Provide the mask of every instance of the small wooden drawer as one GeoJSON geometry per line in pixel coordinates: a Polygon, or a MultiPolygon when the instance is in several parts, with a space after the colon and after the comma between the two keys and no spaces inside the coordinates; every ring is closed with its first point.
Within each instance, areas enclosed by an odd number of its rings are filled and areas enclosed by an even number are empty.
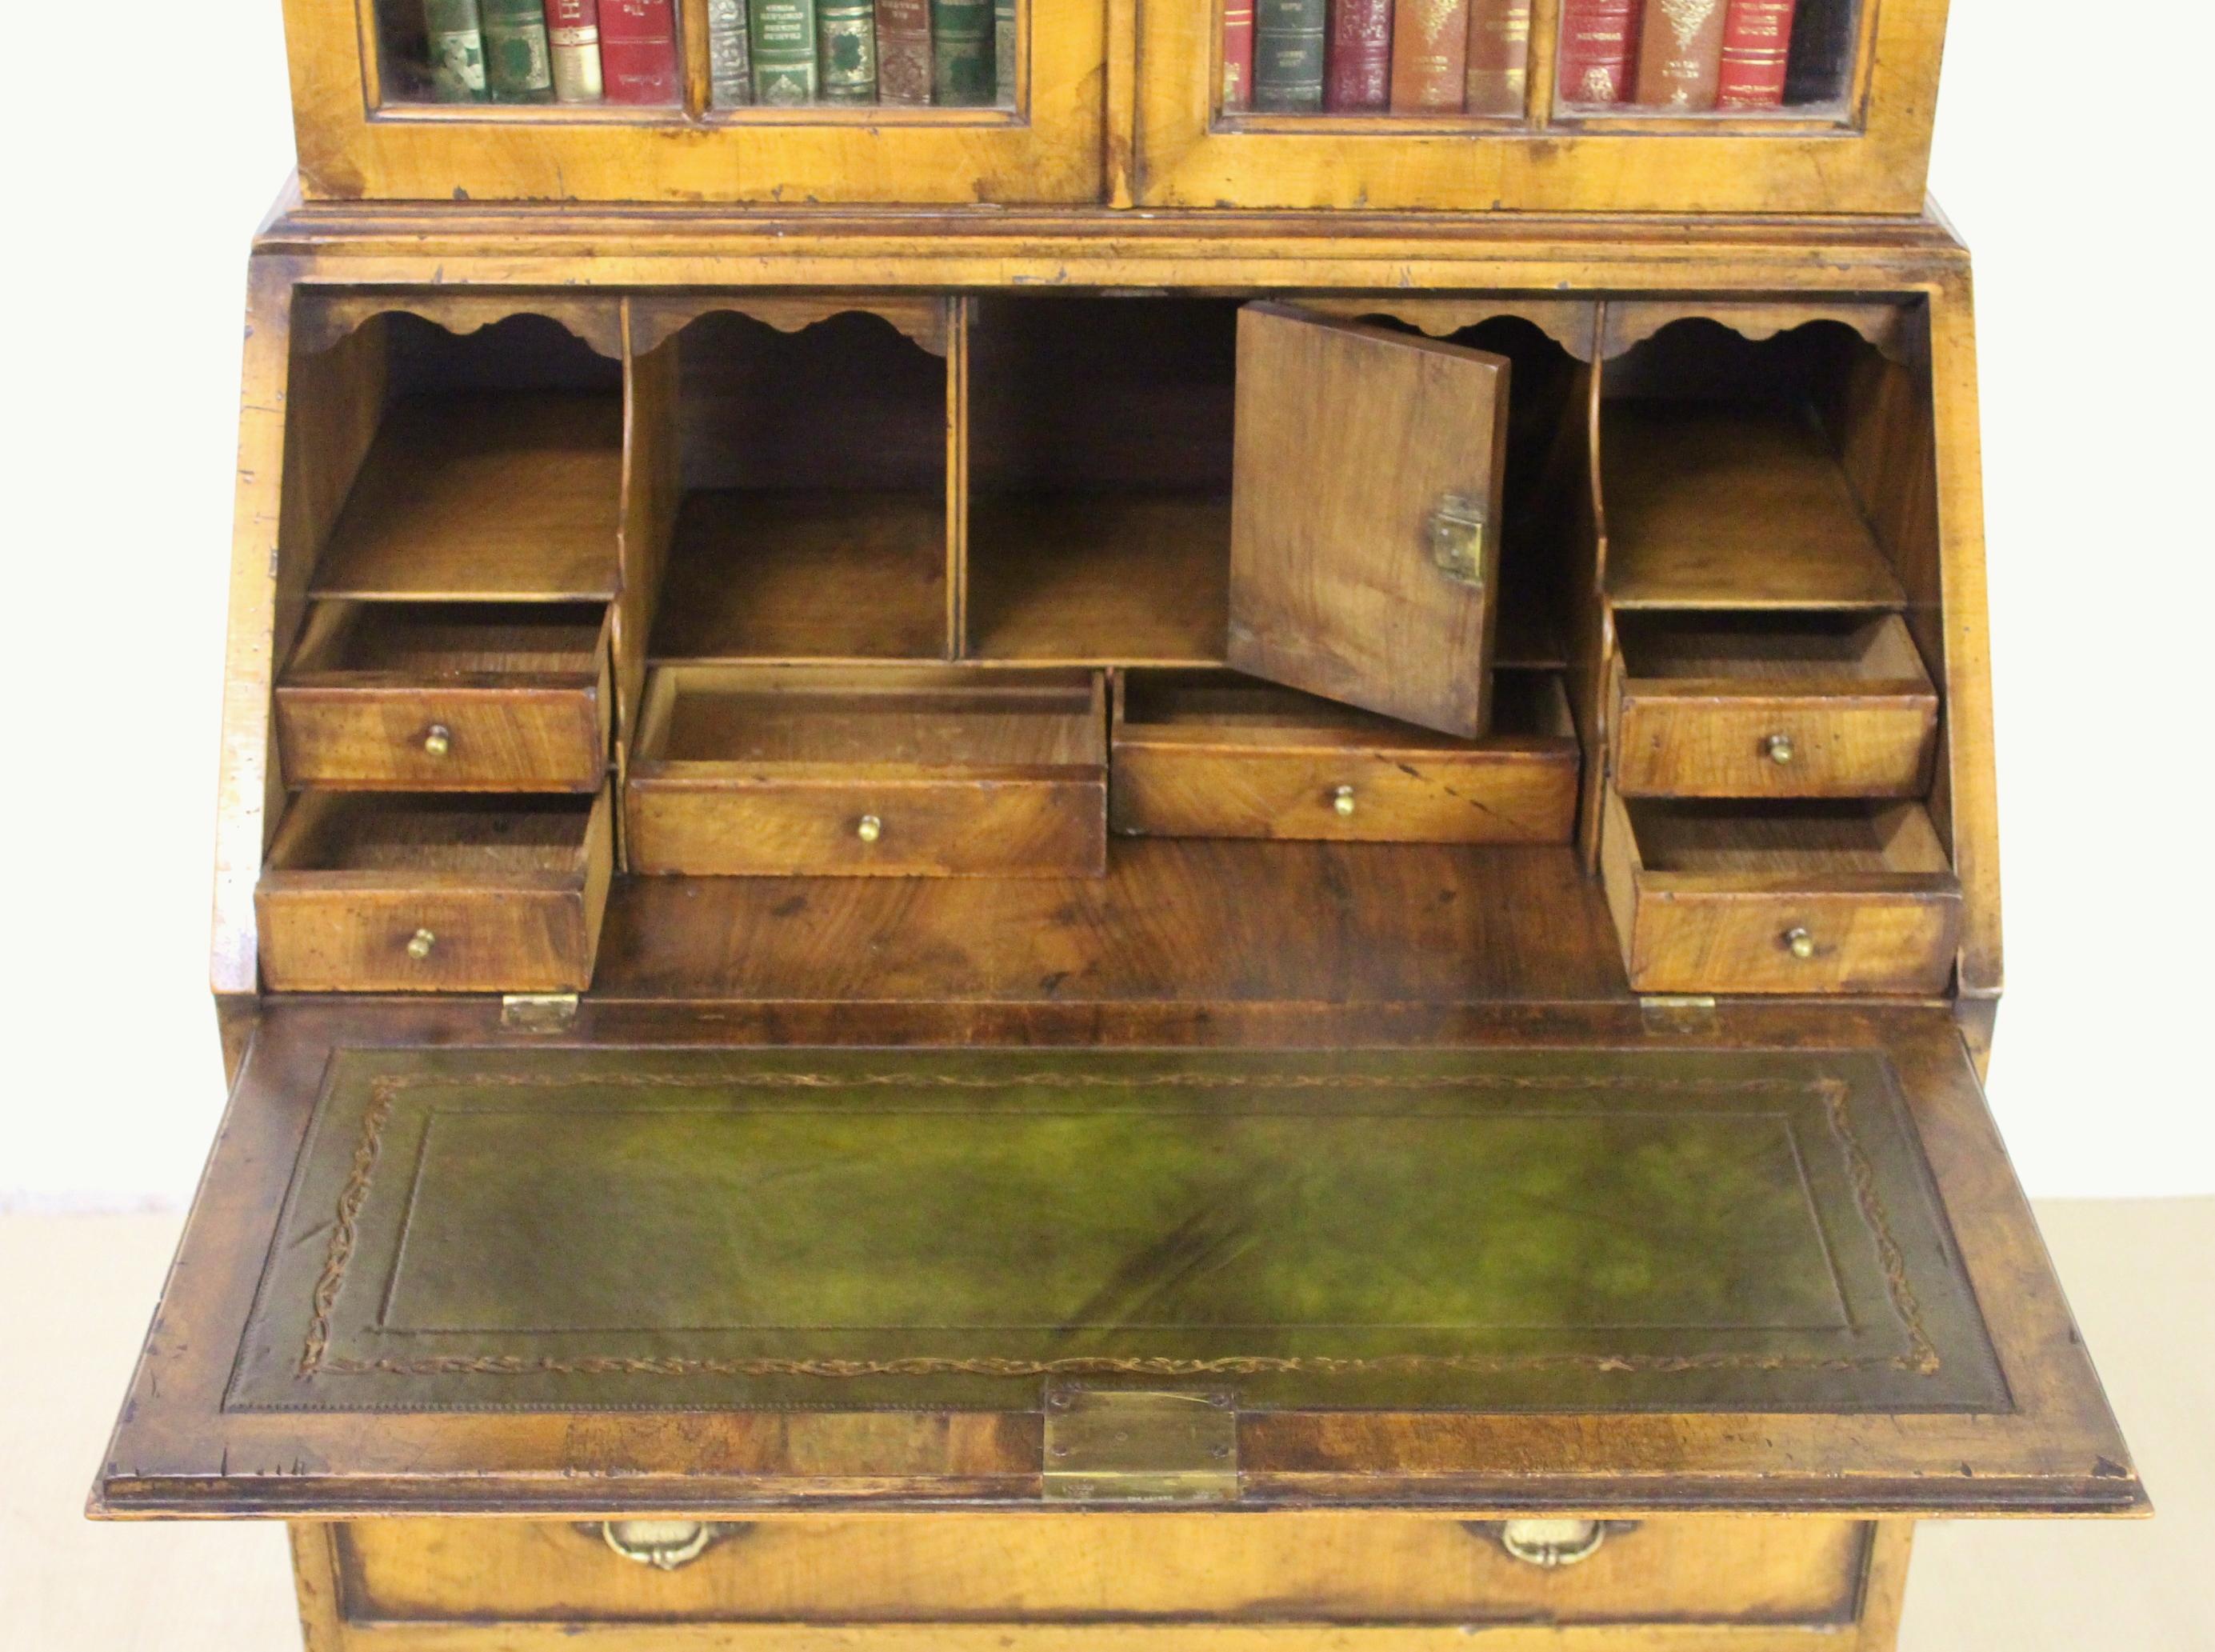
{"type": "Polygon", "coordinates": [[[279,755],[287,783],[297,787],[469,790],[597,790],[604,777],[611,700],[606,609],[600,605],[392,603],[334,600],[316,604],[273,697],[279,755]]]}
{"type": "Polygon", "coordinates": [[[1566,844],[1573,834],[1580,764],[1580,750],[1559,679],[1548,672],[1501,672],[1494,683],[1493,733],[1476,740],[1439,734],[1327,700],[1227,672],[1132,672],[1117,679],[1111,753],[1110,823],[1118,832],[1164,836],[1452,843],[1566,844]]]}
{"type": "Polygon", "coordinates": [[[1920,805],[1802,802],[1762,805],[1625,800],[1611,789],[1605,801],[1600,854],[1607,897],[1622,943],[1634,992],[1788,993],[1825,992],[1936,993],[1945,990],[1954,965],[1960,900],[1960,887],[1929,817],[1920,805]]]}
{"type": "Polygon", "coordinates": [[[1897,615],[1739,613],[1675,614],[1629,612],[1620,617],[1612,779],[1624,796],[1742,797],[1921,797],[1929,789],[1937,728],[1938,697],[1905,624],[1897,615]]]}
{"type": "Polygon", "coordinates": [[[497,796],[309,791],[296,797],[280,823],[255,895],[263,978],[272,990],[520,992],[583,990],[591,978],[612,867],[611,797],[497,796]]]}
{"type": "Polygon", "coordinates": [[[1164,1648],[1236,1626],[1435,1624],[1695,1622],[1842,1626],[1852,1621],[1869,1550],[1870,1526],[1846,1520],[1691,1517],[1607,1524],[1590,1555],[1550,1567],[1509,1552],[1498,1524],[1396,1514],[962,1514],[857,1518],[801,1516],[684,1529],[684,1522],[614,1526],[519,1520],[373,1520],[333,1527],[347,1617],[389,1624],[429,1622],[758,1625],[781,1634],[807,1624],[872,1625],[1159,1625],[1164,1648]]]}
{"type": "Polygon", "coordinates": [[[700,666],[661,667],[650,683],[625,793],[629,867],[635,872],[705,875],[1100,875],[1105,871],[1106,713],[1099,675],[1083,671],[1007,672],[954,667],[769,667],[700,666]]]}

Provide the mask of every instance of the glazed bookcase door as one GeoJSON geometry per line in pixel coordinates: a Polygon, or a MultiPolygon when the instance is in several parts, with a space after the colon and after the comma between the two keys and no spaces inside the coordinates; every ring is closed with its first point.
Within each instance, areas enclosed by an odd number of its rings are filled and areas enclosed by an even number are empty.
{"type": "Polygon", "coordinates": [[[1921,206],[1946,0],[1141,0],[1134,197],[1141,205],[1450,210],[1912,212],[1921,206]]]}
{"type": "Polygon", "coordinates": [[[287,0],[302,192],[310,199],[851,203],[906,205],[1082,203],[1101,196],[1106,14],[1102,0],[981,0],[951,6],[916,0],[357,0],[354,8],[287,0]]]}

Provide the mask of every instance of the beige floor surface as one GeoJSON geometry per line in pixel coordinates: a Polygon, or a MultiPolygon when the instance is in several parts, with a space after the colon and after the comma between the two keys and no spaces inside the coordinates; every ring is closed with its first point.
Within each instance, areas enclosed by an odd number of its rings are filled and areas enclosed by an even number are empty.
{"type": "MultiPolygon", "coordinates": [[[[1918,1536],[1902,1652],[2215,1652],[2215,1201],[2048,1202],[2039,1215],[2161,1514],[2155,1521],[2012,1521],[1925,1526],[1918,1536]]],[[[174,1216],[0,1216],[0,1649],[21,1652],[277,1652],[298,1646],[281,1532],[274,1526],[206,1523],[92,1526],[80,1509],[175,1234],[174,1216]]]]}

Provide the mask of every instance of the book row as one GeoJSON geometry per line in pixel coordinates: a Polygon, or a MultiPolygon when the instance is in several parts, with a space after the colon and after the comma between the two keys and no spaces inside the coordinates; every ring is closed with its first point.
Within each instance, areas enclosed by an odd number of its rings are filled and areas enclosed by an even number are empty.
{"type": "MultiPolygon", "coordinates": [[[[1015,88],[1015,0],[707,0],[710,101],[715,107],[833,103],[979,107],[1012,101],[1015,88]]],[[[420,59],[426,95],[438,102],[675,105],[683,98],[673,0],[422,0],[420,52],[402,51],[403,59],[420,59]]]]}
{"type": "MultiPolygon", "coordinates": [[[[1445,114],[1519,118],[1526,112],[1531,0],[1227,0],[1223,20],[1223,100],[1225,111],[1352,114],[1445,114]]],[[[1797,0],[1562,0],[1557,55],[1562,101],[1581,109],[1623,107],[1669,112],[1773,108],[1786,103],[1797,0]]]]}

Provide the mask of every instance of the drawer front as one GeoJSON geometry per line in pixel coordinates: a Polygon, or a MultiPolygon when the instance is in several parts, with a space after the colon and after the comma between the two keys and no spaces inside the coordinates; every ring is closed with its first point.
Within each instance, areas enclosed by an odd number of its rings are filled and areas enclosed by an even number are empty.
{"type": "Polygon", "coordinates": [[[1716,891],[1672,889],[1666,879],[1648,877],[1636,886],[1630,952],[1630,986],[1641,992],[1796,993],[1832,992],[1931,994],[1944,991],[1953,967],[1959,920],[1959,895],[1948,893],[1716,891]]]}
{"type": "Polygon", "coordinates": [[[1628,685],[1618,703],[1612,777],[1623,795],[1729,798],[1920,796],[1927,790],[1936,733],[1936,697],[1867,697],[1676,694],[1650,691],[1628,685]]]}
{"type": "Polygon", "coordinates": [[[1403,758],[1369,752],[1199,751],[1135,742],[1116,747],[1110,789],[1111,822],[1119,832],[1171,836],[1431,843],[1556,844],[1568,842],[1573,832],[1579,768],[1576,754],[1409,752],[1403,758]]]}
{"type": "Polygon", "coordinates": [[[1105,779],[964,779],[874,783],[863,778],[817,781],[768,779],[751,783],[695,782],[633,776],[626,793],[629,854],[633,872],[701,875],[982,875],[1097,876],[1105,871],[1105,779]]]}
{"type": "Polygon", "coordinates": [[[1205,1617],[1224,1624],[1662,1623],[1840,1624],[1854,1618],[1872,1528],[1849,1520],[1687,1518],[1611,1526],[1589,1558],[1548,1569],[1508,1553],[1497,1526],[1409,1515],[1114,1514],[997,1516],[966,1514],[845,1519],[805,1516],[711,1526],[708,1546],[665,1569],[617,1554],[598,1524],[433,1520],[361,1521],[336,1529],[347,1617],[383,1621],[846,1624],[1125,1622],[1205,1617]]]}
{"type": "Polygon", "coordinates": [[[279,687],[274,697],[280,758],[288,784],[328,787],[378,787],[420,790],[463,789],[595,790],[605,769],[608,697],[603,688],[457,690],[426,686],[371,688],[279,687]]]}
{"type": "Polygon", "coordinates": [[[333,887],[293,887],[257,893],[264,983],[279,991],[503,992],[581,990],[589,984],[599,917],[580,890],[486,887],[467,890],[346,888],[335,877],[333,887]]]}

